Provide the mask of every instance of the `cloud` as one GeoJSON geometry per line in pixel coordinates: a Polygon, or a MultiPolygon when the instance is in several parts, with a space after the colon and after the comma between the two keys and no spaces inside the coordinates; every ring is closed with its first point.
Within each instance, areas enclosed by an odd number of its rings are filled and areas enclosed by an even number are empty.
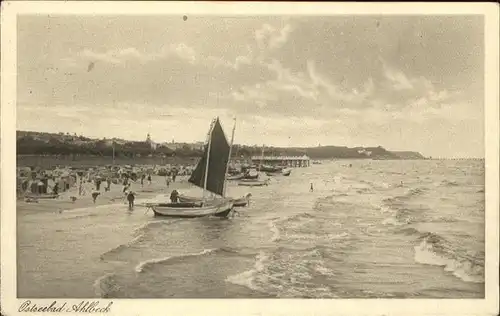
{"type": "Polygon", "coordinates": [[[314,61],[309,60],[307,64],[308,73],[313,84],[318,88],[324,88],[332,99],[333,100],[343,101],[355,103],[359,103],[363,101],[374,92],[374,83],[372,78],[368,78],[368,79],[364,85],[363,91],[359,92],[356,88],[352,88],[348,91],[343,91],[336,85],[332,83],[323,75],[319,73],[316,69],[314,61]]]}
{"type": "Polygon", "coordinates": [[[269,61],[261,61],[259,64],[271,71],[274,77],[264,81],[241,87],[237,90],[224,97],[240,103],[257,104],[260,110],[273,115],[298,115],[319,118],[332,113],[332,107],[359,107],[374,91],[374,81],[370,78],[360,88],[353,88],[343,91],[323,75],[316,71],[313,61],[308,61],[307,72],[294,71],[282,65],[280,61],[273,59],[269,61]],[[306,110],[308,107],[315,110],[306,110]]]}
{"type": "Polygon", "coordinates": [[[252,61],[252,57],[251,52],[248,53],[250,54],[237,56],[234,61],[228,60],[222,57],[220,57],[208,56],[206,59],[208,63],[212,63],[213,65],[217,67],[221,66],[234,69],[235,70],[239,70],[242,66],[247,65],[251,65],[253,60],[252,61]]]}
{"type": "MultiPolygon", "coordinates": [[[[85,49],[77,54],[76,58],[87,60],[104,62],[116,65],[123,64],[129,61],[135,61],[143,64],[146,63],[161,59],[165,59],[174,56],[183,59],[192,64],[196,63],[197,55],[193,48],[190,47],[184,43],[176,43],[178,44],[173,44],[163,47],[159,52],[141,52],[137,49],[133,47],[130,47],[122,49],[115,49],[104,52],[96,52],[89,49],[85,49]]],[[[66,61],[76,65],[74,60],[66,59],[66,61]]]]}
{"type": "Polygon", "coordinates": [[[281,47],[288,41],[290,34],[293,30],[292,25],[288,23],[280,28],[274,27],[267,23],[263,24],[261,28],[255,31],[255,37],[257,44],[260,49],[268,49],[273,50],[281,47]]]}
{"type": "MultiPolygon", "coordinates": [[[[410,23],[387,17],[381,23],[384,32],[370,26],[377,25],[367,17],[355,18],[308,17],[284,19],[277,17],[254,17],[221,19],[213,17],[166,23],[164,18],[134,18],[112,21],[113,29],[125,29],[129,31],[100,33],[104,21],[98,19],[83,29],[73,18],[51,23],[50,32],[37,31],[46,29],[47,18],[38,18],[38,28],[27,22],[21,23],[18,42],[18,122],[24,128],[57,128],[103,134],[110,132],[103,127],[111,124],[118,135],[133,137],[137,130],[152,128],[155,135],[171,135],[185,129],[186,124],[200,125],[200,129],[183,133],[203,138],[206,133],[205,122],[213,115],[239,116],[238,138],[251,143],[265,137],[267,142],[287,145],[311,143],[357,145],[371,142],[412,149],[413,144],[433,143],[431,136],[449,129],[462,136],[473,126],[480,131],[483,127],[483,91],[481,60],[481,46],[477,43],[471,47],[453,44],[477,42],[473,36],[466,42],[462,33],[478,34],[464,28],[459,32],[449,26],[435,38],[435,24],[429,24],[417,39],[410,37],[424,22],[410,23]]],[[[450,135],[450,141],[460,145],[460,139],[450,135]]]]}
{"type": "Polygon", "coordinates": [[[394,90],[410,90],[414,88],[413,84],[410,81],[405,75],[404,73],[395,69],[390,68],[387,64],[383,63],[384,67],[383,69],[384,71],[384,75],[389,81],[389,82],[394,90]]]}

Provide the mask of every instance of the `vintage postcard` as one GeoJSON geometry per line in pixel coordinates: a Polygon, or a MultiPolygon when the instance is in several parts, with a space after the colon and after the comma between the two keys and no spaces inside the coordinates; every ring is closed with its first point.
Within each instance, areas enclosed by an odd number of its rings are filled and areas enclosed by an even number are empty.
{"type": "Polygon", "coordinates": [[[498,315],[499,135],[498,6],[490,3],[418,3],[110,2],[39,2],[2,2],[1,39],[1,313],[8,316],[41,312],[50,314],[185,315],[498,315]]]}

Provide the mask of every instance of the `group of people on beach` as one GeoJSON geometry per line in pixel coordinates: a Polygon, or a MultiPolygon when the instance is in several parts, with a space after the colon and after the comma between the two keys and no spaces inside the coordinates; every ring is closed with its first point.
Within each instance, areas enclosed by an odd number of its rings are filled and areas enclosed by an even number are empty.
{"type": "MultiPolygon", "coordinates": [[[[122,193],[123,193],[128,202],[129,209],[133,209],[135,200],[137,194],[131,190],[131,182],[129,177],[125,175],[122,183],[123,185],[122,193]]],[[[102,180],[100,179],[96,179],[95,184],[95,190],[91,193],[94,205],[97,199],[100,194],[100,187],[102,180]]],[[[140,178],[142,188],[143,187],[146,180],[150,186],[152,183],[152,178],[151,174],[142,174],[140,178]]],[[[165,176],[166,186],[169,187],[171,179],[174,183],[177,175],[173,172],[172,176],[168,175],[165,176]]],[[[179,194],[176,190],[173,190],[171,197],[172,202],[178,202],[178,198],[179,194]]],[[[106,192],[110,190],[111,181],[108,177],[107,182],[108,185],[105,189],[106,192]]]]}
{"type": "MultiPolygon", "coordinates": [[[[141,185],[143,188],[144,184],[144,180],[146,179],[146,175],[144,174],[142,174],[141,179],[141,185]]],[[[147,180],[149,183],[149,185],[151,185],[152,179],[151,174],[148,174],[147,179],[147,180]]]]}

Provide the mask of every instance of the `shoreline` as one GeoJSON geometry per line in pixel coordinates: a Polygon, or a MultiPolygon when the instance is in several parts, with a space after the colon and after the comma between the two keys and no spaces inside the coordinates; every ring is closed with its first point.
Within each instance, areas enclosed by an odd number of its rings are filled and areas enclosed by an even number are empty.
{"type": "MultiPolygon", "coordinates": [[[[86,194],[79,196],[71,191],[67,192],[62,192],[58,198],[52,199],[41,199],[34,203],[24,201],[24,198],[17,200],[16,210],[18,215],[36,214],[42,212],[46,213],[49,212],[61,213],[65,211],[69,211],[81,208],[88,208],[114,204],[120,203],[127,204],[127,201],[123,192],[122,193],[123,185],[112,184],[109,192],[102,191],[94,204],[90,194],[86,194]],[[75,202],[71,202],[70,196],[74,196],[78,198],[75,202]]],[[[144,199],[151,199],[163,193],[169,194],[172,189],[183,190],[189,189],[190,185],[187,181],[187,177],[179,177],[176,182],[171,182],[168,188],[163,177],[159,176],[152,176],[152,182],[150,186],[146,180],[143,188],[139,181],[131,182],[131,190],[136,193],[136,201],[144,199]]],[[[139,204],[136,204],[136,207],[143,207],[139,204]]]]}

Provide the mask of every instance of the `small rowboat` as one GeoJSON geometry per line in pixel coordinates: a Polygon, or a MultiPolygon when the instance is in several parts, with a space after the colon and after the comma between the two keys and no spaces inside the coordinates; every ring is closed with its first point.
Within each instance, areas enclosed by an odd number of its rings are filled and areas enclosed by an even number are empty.
{"type": "Polygon", "coordinates": [[[244,179],[238,182],[238,186],[251,186],[249,187],[258,186],[266,186],[268,185],[268,181],[267,180],[261,181],[263,180],[248,180],[244,179]]]}

